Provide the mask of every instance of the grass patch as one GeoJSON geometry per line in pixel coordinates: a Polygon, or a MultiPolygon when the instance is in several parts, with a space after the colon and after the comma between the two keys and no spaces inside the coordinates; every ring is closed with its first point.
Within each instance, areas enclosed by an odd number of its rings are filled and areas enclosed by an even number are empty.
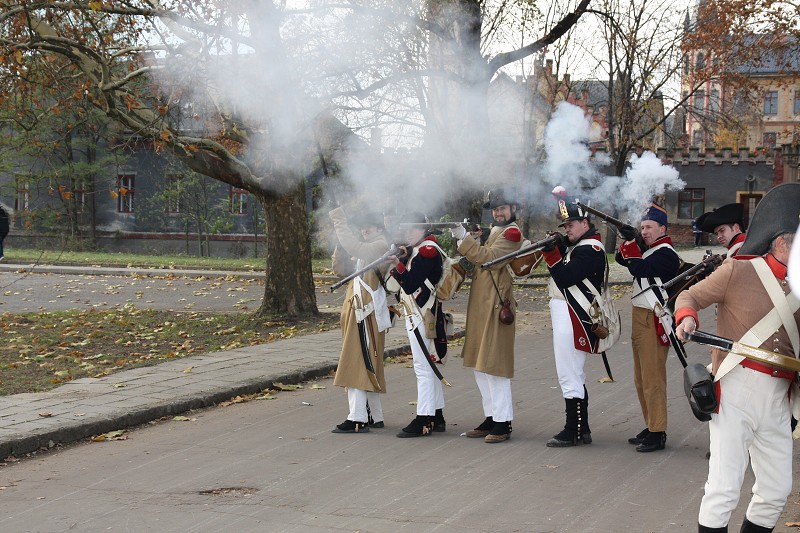
{"type": "MultiPolygon", "coordinates": [[[[171,269],[195,269],[261,272],[265,271],[265,260],[261,258],[227,258],[180,255],[154,255],[119,253],[59,251],[14,248],[5,250],[5,263],[34,263],[42,265],[66,265],[114,267],[125,267],[171,269]]],[[[330,259],[312,259],[312,269],[315,273],[323,274],[330,269],[330,259]]]]}
{"type": "Polygon", "coordinates": [[[0,347],[0,395],[45,391],[71,380],[86,377],[102,377],[118,371],[155,364],[188,356],[255,345],[338,327],[338,314],[328,313],[296,320],[267,320],[243,314],[176,313],[168,311],[142,310],[127,306],[123,309],[9,314],[0,314],[0,327],[4,341],[0,347]]]}

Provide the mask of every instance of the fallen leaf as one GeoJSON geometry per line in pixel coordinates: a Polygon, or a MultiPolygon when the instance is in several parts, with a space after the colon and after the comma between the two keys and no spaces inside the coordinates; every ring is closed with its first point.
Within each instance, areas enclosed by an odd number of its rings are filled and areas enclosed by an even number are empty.
{"type": "Polygon", "coordinates": [[[325,389],[327,388],[323,385],[317,384],[312,384],[310,388],[313,389],[325,389]]]}
{"type": "Polygon", "coordinates": [[[193,367],[191,366],[183,370],[183,373],[192,373],[193,369],[193,367]]]}
{"type": "Polygon", "coordinates": [[[54,415],[50,412],[41,412],[37,414],[41,417],[50,417],[54,415]]]}
{"type": "Polygon", "coordinates": [[[122,383],[117,383],[112,386],[115,388],[121,388],[126,387],[126,384],[122,383]]]}
{"type": "Polygon", "coordinates": [[[270,394],[265,394],[254,398],[257,400],[273,400],[277,398],[278,397],[270,394]]]}
{"type": "Polygon", "coordinates": [[[116,430],[92,437],[91,440],[95,442],[100,442],[108,440],[126,440],[128,435],[125,435],[125,430],[116,430]]]}
{"type": "Polygon", "coordinates": [[[190,418],[185,416],[180,415],[178,416],[174,416],[172,419],[172,420],[177,421],[195,421],[198,419],[194,418],[190,418]]]}
{"type": "Polygon", "coordinates": [[[302,385],[296,384],[290,384],[274,383],[273,386],[276,389],[284,391],[297,390],[301,389],[304,387],[302,385]]]}
{"type": "Polygon", "coordinates": [[[604,377],[600,379],[597,381],[600,383],[609,383],[614,382],[614,380],[608,377],[604,377]]]}

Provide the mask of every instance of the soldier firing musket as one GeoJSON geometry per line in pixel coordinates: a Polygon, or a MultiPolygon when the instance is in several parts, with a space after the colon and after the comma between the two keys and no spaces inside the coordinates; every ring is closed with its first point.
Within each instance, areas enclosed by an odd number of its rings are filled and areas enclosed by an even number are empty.
{"type": "Polygon", "coordinates": [[[645,292],[659,287],[671,294],[668,300],[673,300],[682,291],[700,279],[700,275],[707,275],[720,265],[724,259],[723,255],[713,254],[708,250],[702,261],[692,266],[668,281],[660,285],[654,284],[633,295],[632,298],[639,296],[645,292]],[[674,286],[682,281],[686,283],[674,291],[668,291],[674,286]]]}
{"type": "MultiPolygon", "coordinates": [[[[424,236],[416,242],[408,246],[400,246],[393,244],[387,252],[377,259],[342,279],[331,285],[330,291],[332,292],[351,280],[379,266],[389,260],[390,256],[396,256],[401,257],[405,255],[403,248],[412,249],[418,245],[427,238],[430,232],[426,230],[424,236]]],[[[455,222],[453,223],[402,223],[398,225],[401,227],[419,227],[430,228],[431,224],[450,224],[446,227],[454,227],[454,224],[463,224],[455,222]]]]}
{"type": "Polygon", "coordinates": [[[490,268],[495,265],[499,264],[508,260],[529,255],[542,250],[542,249],[555,242],[559,238],[556,234],[526,246],[521,247],[520,249],[490,261],[486,262],[481,265],[481,268],[490,268]]]}
{"type": "Polygon", "coordinates": [[[584,204],[578,200],[575,200],[575,205],[582,210],[596,216],[605,222],[616,227],[620,235],[627,240],[634,240],[639,246],[640,250],[644,251],[647,249],[647,245],[645,244],[641,234],[638,230],[628,223],[626,223],[603,212],[584,204]]]}

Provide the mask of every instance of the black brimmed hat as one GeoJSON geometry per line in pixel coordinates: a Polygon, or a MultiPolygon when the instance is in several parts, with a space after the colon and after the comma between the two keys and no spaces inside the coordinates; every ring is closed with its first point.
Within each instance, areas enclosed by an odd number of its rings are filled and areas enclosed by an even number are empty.
{"type": "Polygon", "coordinates": [[[800,221],[800,183],[785,183],[774,187],[768,191],[758,204],[750,222],[746,238],[740,250],[738,255],[744,255],[759,256],[767,253],[773,240],[781,234],[796,232],[800,221]]]}
{"type": "Polygon", "coordinates": [[[744,210],[744,205],[740,203],[730,203],[722,206],[710,212],[705,213],[698,218],[697,225],[700,230],[709,233],[713,233],[716,227],[721,225],[737,223],[744,230],[743,220],[744,210]]]}
{"type": "Polygon", "coordinates": [[[487,194],[487,198],[482,207],[486,209],[493,209],[505,205],[518,205],[518,202],[514,198],[512,191],[504,188],[492,189],[487,194]]]}

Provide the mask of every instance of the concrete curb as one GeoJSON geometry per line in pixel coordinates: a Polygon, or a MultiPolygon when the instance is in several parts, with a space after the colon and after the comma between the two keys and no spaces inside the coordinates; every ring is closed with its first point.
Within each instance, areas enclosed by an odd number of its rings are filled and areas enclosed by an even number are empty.
{"type": "MultiPolygon", "coordinates": [[[[256,379],[251,379],[237,385],[220,385],[199,393],[180,396],[169,400],[157,401],[131,409],[110,411],[102,415],[78,420],[66,419],[56,427],[12,435],[0,442],[0,460],[13,456],[17,456],[51,448],[58,444],[68,444],[112,431],[129,428],[145,424],[163,417],[174,416],[196,409],[211,407],[240,395],[257,393],[270,388],[276,383],[293,384],[325,376],[336,369],[337,364],[333,363],[284,373],[278,373],[256,379]]],[[[403,353],[410,352],[410,345],[406,344],[385,350],[384,358],[396,357],[403,353]]],[[[456,339],[464,336],[464,329],[454,332],[450,339],[456,339]]],[[[296,339],[302,342],[302,337],[296,339]]]]}

